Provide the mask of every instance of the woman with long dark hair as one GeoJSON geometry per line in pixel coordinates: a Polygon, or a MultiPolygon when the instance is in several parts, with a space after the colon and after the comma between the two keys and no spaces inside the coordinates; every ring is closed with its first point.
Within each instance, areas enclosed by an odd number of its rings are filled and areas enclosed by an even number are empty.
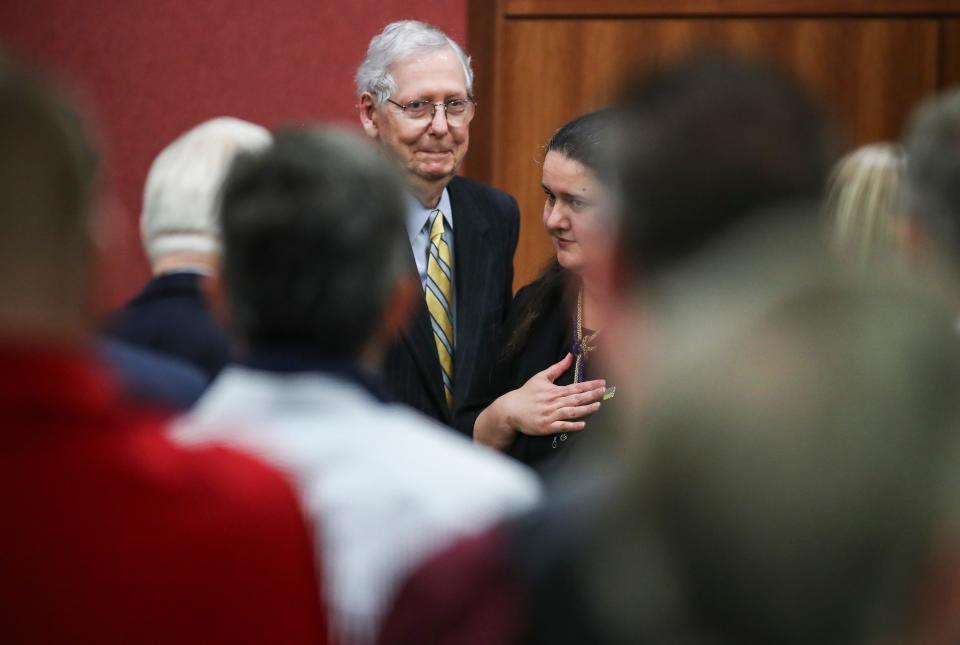
{"type": "Polygon", "coordinates": [[[542,183],[545,194],[543,221],[557,254],[539,278],[516,293],[506,324],[502,347],[485,388],[473,398],[475,408],[482,408],[472,427],[474,440],[505,452],[540,470],[567,454],[590,423],[589,417],[600,409],[603,399],[612,397],[612,391],[595,373],[594,350],[603,337],[603,267],[607,255],[609,192],[601,181],[614,126],[612,112],[600,111],[584,115],[559,128],[548,143],[543,164],[542,183]]]}

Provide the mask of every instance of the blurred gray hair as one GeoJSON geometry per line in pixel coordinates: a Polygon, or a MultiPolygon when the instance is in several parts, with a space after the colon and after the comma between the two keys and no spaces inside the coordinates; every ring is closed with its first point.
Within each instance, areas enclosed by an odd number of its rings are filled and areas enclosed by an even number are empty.
{"type": "Polygon", "coordinates": [[[401,60],[420,53],[440,50],[448,47],[452,49],[460,61],[464,71],[465,83],[468,95],[473,96],[473,74],[470,58],[456,42],[434,26],[414,20],[392,22],[371,40],[365,57],[358,69],[355,80],[358,97],[365,93],[372,94],[378,106],[396,93],[397,85],[389,70],[390,66],[401,60]]]}
{"type": "Polygon", "coordinates": [[[911,118],[905,143],[909,161],[907,169],[909,209],[922,219],[929,229],[931,238],[940,239],[948,252],[960,258],[960,88],[950,92],[930,100],[918,109],[911,118]]]}
{"type": "Polygon", "coordinates": [[[373,337],[399,279],[412,274],[405,220],[405,185],[396,167],[367,141],[347,132],[327,127],[276,132],[273,144],[262,151],[239,155],[225,181],[220,208],[224,243],[223,272],[236,330],[247,342],[295,345],[326,356],[355,357],[373,337]]]}
{"type": "Polygon", "coordinates": [[[269,145],[272,136],[266,129],[258,125],[231,117],[219,117],[201,123],[180,136],[163,150],[153,162],[146,180],[141,225],[142,240],[152,263],[170,254],[185,252],[204,253],[219,252],[220,245],[217,221],[218,193],[231,163],[239,152],[260,150],[269,145]]]}

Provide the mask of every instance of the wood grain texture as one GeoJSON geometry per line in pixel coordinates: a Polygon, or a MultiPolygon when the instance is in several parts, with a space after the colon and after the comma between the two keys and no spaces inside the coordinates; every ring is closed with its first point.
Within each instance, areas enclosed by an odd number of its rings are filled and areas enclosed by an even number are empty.
{"type": "Polygon", "coordinates": [[[471,140],[469,152],[464,163],[463,172],[470,176],[488,180],[493,154],[492,144],[496,102],[492,99],[496,94],[496,88],[500,32],[504,22],[500,19],[502,0],[467,0],[467,38],[466,47],[469,54],[474,72],[474,96],[478,102],[477,113],[471,125],[471,140]]]}
{"type": "Polygon", "coordinates": [[[960,0],[506,0],[505,15],[513,17],[588,16],[592,17],[667,16],[813,16],[854,16],[931,15],[960,14],[960,0]]]}
{"type": "MultiPolygon", "coordinates": [[[[627,74],[650,72],[697,48],[712,47],[750,53],[778,62],[801,79],[840,121],[853,144],[899,137],[904,119],[919,99],[935,92],[941,74],[959,74],[956,65],[940,70],[940,25],[937,19],[637,19],[621,20],[581,19],[503,20],[497,75],[497,94],[492,102],[496,120],[492,135],[489,173],[482,178],[517,197],[522,213],[521,237],[515,262],[517,287],[533,279],[552,252],[541,222],[543,196],[540,187],[540,166],[544,145],[553,131],[571,118],[609,102],[627,74]]],[[[952,42],[957,44],[957,28],[953,21],[952,42]]]]}

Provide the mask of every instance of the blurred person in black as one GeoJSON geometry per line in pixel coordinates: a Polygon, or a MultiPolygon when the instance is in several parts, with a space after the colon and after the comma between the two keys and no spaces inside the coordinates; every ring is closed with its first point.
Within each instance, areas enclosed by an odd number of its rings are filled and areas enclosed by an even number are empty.
{"type": "MultiPolygon", "coordinates": [[[[654,285],[669,285],[675,273],[746,222],[763,220],[768,209],[792,207],[817,212],[834,155],[833,133],[808,95],[794,82],[769,66],[722,55],[695,57],[630,85],[620,103],[620,160],[614,177],[619,187],[619,245],[613,278],[618,313],[604,334],[603,359],[617,386],[617,408],[641,406],[647,394],[650,367],[670,344],[659,340],[660,334],[677,333],[655,311],[670,306],[653,291],[654,285]]],[[[401,595],[383,634],[385,643],[441,642],[460,643],[553,643],[604,642],[587,602],[590,591],[581,584],[580,555],[591,552],[584,542],[606,500],[612,499],[605,480],[620,468],[621,442],[643,441],[643,430],[631,422],[592,430],[605,440],[597,445],[594,467],[565,479],[564,492],[554,503],[518,522],[508,523],[444,556],[415,576],[401,595]],[[422,608],[432,606],[432,620],[423,621],[422,608]]],[[[698,305],[705,322],[728,310],[722,292],[711,292],[698,305]]],[[[686,343],[692,349],[699,339],[692,336],[686,343]]],[[[676,290],[659,290],[673,298],[676,290]]]]}
{"type": "Polygon", "coordinates": [[[809,221],[805,228],[762,226],[688,267],[671,288],[685,291],[661,317],[674,331],[660,336],[664,353],[646,411],[621,419],[622,429],[644,433],[628,475],[567,568],[585,591],[582,605],[606,643],[907,643],[938,630],[919,611],[930,593],[931,573],[942,563],[941,542],[947,538],[960,444],[957,431],[960,346],[953,339],[951,312],[945,303],[909,289],[835,278],[809,221]],[[730,308],[705,316],[698,305],[720,290],[730,308]],[[691,348],[690,331],[701,333],[691,348]]]}
{"type": "Polygon", "coordinates": [[[469,426],[462,430],[473,435],[476,442],[496,448],[544,473],[555,472],[569,461],[572,445],[579,442],[586,426],[594,424],[603,399],[611,400],[614,390],[605,395],[605,381],[597,377],[596,350],[602,339],[608,288],[604,281],[613,236],[609,189],[604,185],[612,151],[616,122],[612,109],[582,115],[558,129],[547,143],[541,181],[545,196],[543,222],[556,254],[538,279],[518,291],[508,312],[498,354],[494,355],[488,379],[482,379],[463,409],[469,426]]]}
{"type": "Polygon", "coordinates": [[[941,275],[945,266],[951,288],[955,293],[960,266],[960,89],[956,88],[926,102],[911,115],[904,143],[909,163],[907,167],[907,224],[901,228],[899,237],[913,266],[925,277],[941,275]]]}

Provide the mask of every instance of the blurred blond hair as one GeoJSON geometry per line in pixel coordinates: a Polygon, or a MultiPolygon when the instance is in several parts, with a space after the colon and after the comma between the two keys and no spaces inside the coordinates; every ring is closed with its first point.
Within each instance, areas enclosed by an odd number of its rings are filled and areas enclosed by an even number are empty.
{"type": "Polygon", "coordinates": [[[826,207],[831,245],[844,262],[859,268],[865,268],[894,261],[897,255],[896,233],[897,221],[905,212],[904,180],[906,167],[906,156],[901,145],[883,142],[866,145],[848,154],[839,161],[830,176],[826,207]]]}

